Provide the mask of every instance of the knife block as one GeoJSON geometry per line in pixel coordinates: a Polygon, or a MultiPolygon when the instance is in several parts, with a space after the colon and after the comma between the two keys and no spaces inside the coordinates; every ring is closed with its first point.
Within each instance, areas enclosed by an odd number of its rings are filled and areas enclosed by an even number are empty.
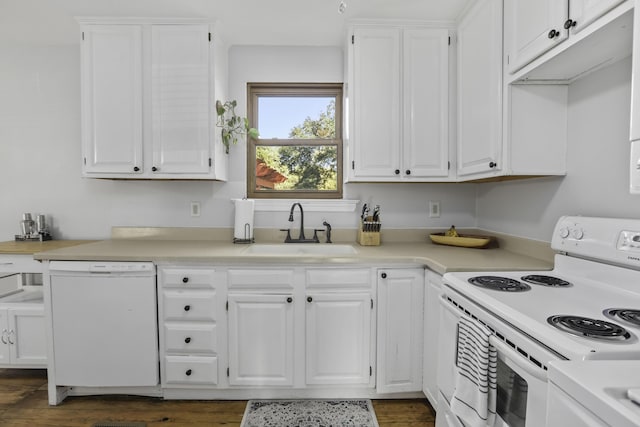
{"type": "Polygon", "coordinates": [[[358,229],[357,242],[362,246],[379,246],[381,242],[380,235],[380,231],[362,231],[365,227],[364,223],[361,221],[358,229]]]}

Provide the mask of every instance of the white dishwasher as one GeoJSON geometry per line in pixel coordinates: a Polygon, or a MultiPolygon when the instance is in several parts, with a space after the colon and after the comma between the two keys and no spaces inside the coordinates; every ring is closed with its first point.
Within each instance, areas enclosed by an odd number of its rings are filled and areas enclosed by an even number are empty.
{"type": "Polygon", "coordinates": [[[51,315],[52,319],[55,381],[56,385],[98,387],[155,386],[159,381],[156,276],[154,264],[149,262],[109,262],[51,261],[49,267],[51,294],[51,315]]]}

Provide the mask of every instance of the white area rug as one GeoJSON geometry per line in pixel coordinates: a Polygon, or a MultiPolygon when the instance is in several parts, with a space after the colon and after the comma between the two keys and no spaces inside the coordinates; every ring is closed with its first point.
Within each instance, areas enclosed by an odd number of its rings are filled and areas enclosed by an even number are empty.
{"type": "Polygon", "coordinates": [[[366,399],[355,400],[250,400],[247,404],[241,427],[347,427],[379,427],[371,401],[366,399]]]}

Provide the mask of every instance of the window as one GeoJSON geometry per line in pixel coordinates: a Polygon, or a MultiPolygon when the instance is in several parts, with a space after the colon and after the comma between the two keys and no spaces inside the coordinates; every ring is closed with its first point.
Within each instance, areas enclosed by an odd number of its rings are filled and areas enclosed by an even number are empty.
{"type": "Polygon", "coordinates": [[[247,171],[247,196],[255,198],[342,198],[342,84],[292,83],[248,83],[248,118],[251,126],[258,129],[260,137],[248,140],[247,171]]]}

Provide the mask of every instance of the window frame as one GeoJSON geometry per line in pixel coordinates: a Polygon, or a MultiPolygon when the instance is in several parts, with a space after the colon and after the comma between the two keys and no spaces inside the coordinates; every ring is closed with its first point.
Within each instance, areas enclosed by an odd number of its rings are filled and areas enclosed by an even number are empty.
{"type": "Polygon", "coordinates": [[[262,199],[343,199],[343,83],[247,83],[247,116],[250,126],[259,129],[258,116],[258,98],[262,96],[285,97],[298,97],[323,96],[335,98],[335,135],[333,139],[259,139],[247,138],[247,197],[262,199]],[[337,187],[335,191],[323,190],[256,190],[256,146],[326,146],[335,144],[337,156],[337,187]]]}

